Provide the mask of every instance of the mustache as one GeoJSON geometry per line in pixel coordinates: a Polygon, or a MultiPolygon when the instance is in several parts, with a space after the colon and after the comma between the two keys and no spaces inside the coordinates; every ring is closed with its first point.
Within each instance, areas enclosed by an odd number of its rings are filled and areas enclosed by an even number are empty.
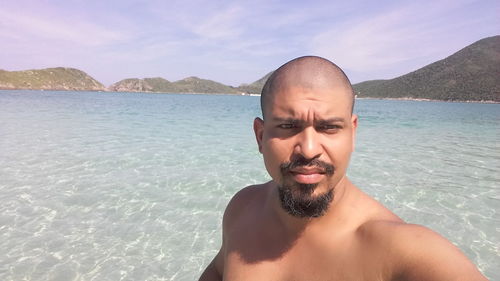
{"type": "Polygon", "coordinates": [[[324,171],[325,175],[333,175],[335,169],[333,165],[315,158],[316,159],[309,160],[304,158],[303,156],[292,161],[282,163],[280,166],[281,174],[285,174],[289,173],[292,169],[299,167],[314,167],[319,168],[324,171]]]}

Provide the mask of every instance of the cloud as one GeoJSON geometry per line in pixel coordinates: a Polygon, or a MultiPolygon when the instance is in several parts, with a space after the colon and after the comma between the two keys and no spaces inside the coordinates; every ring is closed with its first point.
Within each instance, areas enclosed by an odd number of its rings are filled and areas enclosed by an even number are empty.
{"type": "Polygon", "coordinates": [[[31,44],[35,41],[52,41],[69,43],[81,46],[97,46],[109,44],[125,39],[127,35],[121,32],[88,22],[69,21],[59,18],[47,17],[43,15],[14,13],[6,10],[0,10],[0,25],[2,29],[10,31],[0,33],[1,36],[8,40],[14,40],[30,42],[31,44]]]}
{"type": "Polygon", "coordinates": [[[242,32],[242,31],[238,23],[241,19],[243,15],[243,10],[238,7],[234,6],[225,9],[214,14],[205,19],[199,24],[193,27],[192,30],[194,33],[203,38],[214,39],[226,39],[237,38],[242,32]]]}
{"type": "Polygon", "coordinates": [[[472,1],[436,1],[428,3],[405,3],[383,10],[377,14],[357,17],[341,23],[320,32],[314,36],[308,48],[315,54],[329,58],[341,66],[355,72],[378,72],[382,76],[392,76],[413,70],[426,64],[449,55],[456,50],[456,46],[462,47],[473,42],[464,42],[461,36],[468,37],[464,31],[469,26],[480,26],[486,19],[478,21],[476,17],[463,17],[455,12],[460,9],[464,10],[466,5],[470,5],[472,1]]]}
{"type": "Polygon", "coordinates": [[[340,65],[344,65],[354,70],[372,70],[391,65],[399,62],[415,55],[415,50],[401,45],[408,45],[414,32],[407,26],[401,26],[399,23],[406,15],[402,13],[393,13],[362,21],[351,25],[336,27],[318,34],[313,38],[311,48],[313,53],[331,58],[340,65]]]}

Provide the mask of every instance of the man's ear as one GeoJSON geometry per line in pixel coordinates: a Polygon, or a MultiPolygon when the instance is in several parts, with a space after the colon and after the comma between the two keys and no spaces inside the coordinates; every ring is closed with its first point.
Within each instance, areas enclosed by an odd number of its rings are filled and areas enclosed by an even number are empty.
{"type": "Polygon", "coordinates": [[[264,122],[261,118],[257,117],[254,120],[253,126],[255,135],[259,150],[260,153],[262,153],[262,143],[264,127],[264,122]]]}
{"type": "Polygon", "coordinates": [[[355,148],[356,132],[358,124],[358,116],[354,114],[353,114],[351,119],[352,133],[352,150],[353,152],[355,148]]]}

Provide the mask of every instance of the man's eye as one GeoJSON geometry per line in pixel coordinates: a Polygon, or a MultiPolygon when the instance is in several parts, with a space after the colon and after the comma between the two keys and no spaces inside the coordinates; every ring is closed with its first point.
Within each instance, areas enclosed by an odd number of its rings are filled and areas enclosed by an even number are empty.
{"type": "Polygon", "coordinates": [[[325,131],[336,131],[342,129],[342,126],[338,125],[322,125],[318,127],[318,130],[325,131]]]}
{"type": "Polygon", "coordinates": [[[278,125],[278,128],[283,129],[290,129],[295,128],[295,125],[293,124],[282,124],[278,125]]]}

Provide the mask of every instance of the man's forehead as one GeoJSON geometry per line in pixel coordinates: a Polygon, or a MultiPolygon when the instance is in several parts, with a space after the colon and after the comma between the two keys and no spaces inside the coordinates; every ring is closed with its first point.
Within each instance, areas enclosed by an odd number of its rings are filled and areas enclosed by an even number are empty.
{"type": "Polygon", "coordinates": [[[276,87],[272,93],[268,95],[272,100],[276,101],[291,100],[295,99],[298,100],[314,100],[333,101],[341,99],[350,99],[352,96],[350,88],[346,87],[342,84],[330,85],[327,86],[324,84],[317,86],[311,83],[307,84],[293,84],[289,83],[291,84],[280,85],[280,87],[276,87]]]}
{"type": "Polygon", "coordinates": [[[298,87],[288,87],[276,92],[270,97],[269,102],[268,111],[273,115],[279,114],[280,115],[297,116],[302,115],[306,112],[312,112],[316,115],[326,117],[333,114],[338,115],[351,114],[351,98],[350,93],[341,87],[339,88],[319,88],[321,89],[298,87]]]}

